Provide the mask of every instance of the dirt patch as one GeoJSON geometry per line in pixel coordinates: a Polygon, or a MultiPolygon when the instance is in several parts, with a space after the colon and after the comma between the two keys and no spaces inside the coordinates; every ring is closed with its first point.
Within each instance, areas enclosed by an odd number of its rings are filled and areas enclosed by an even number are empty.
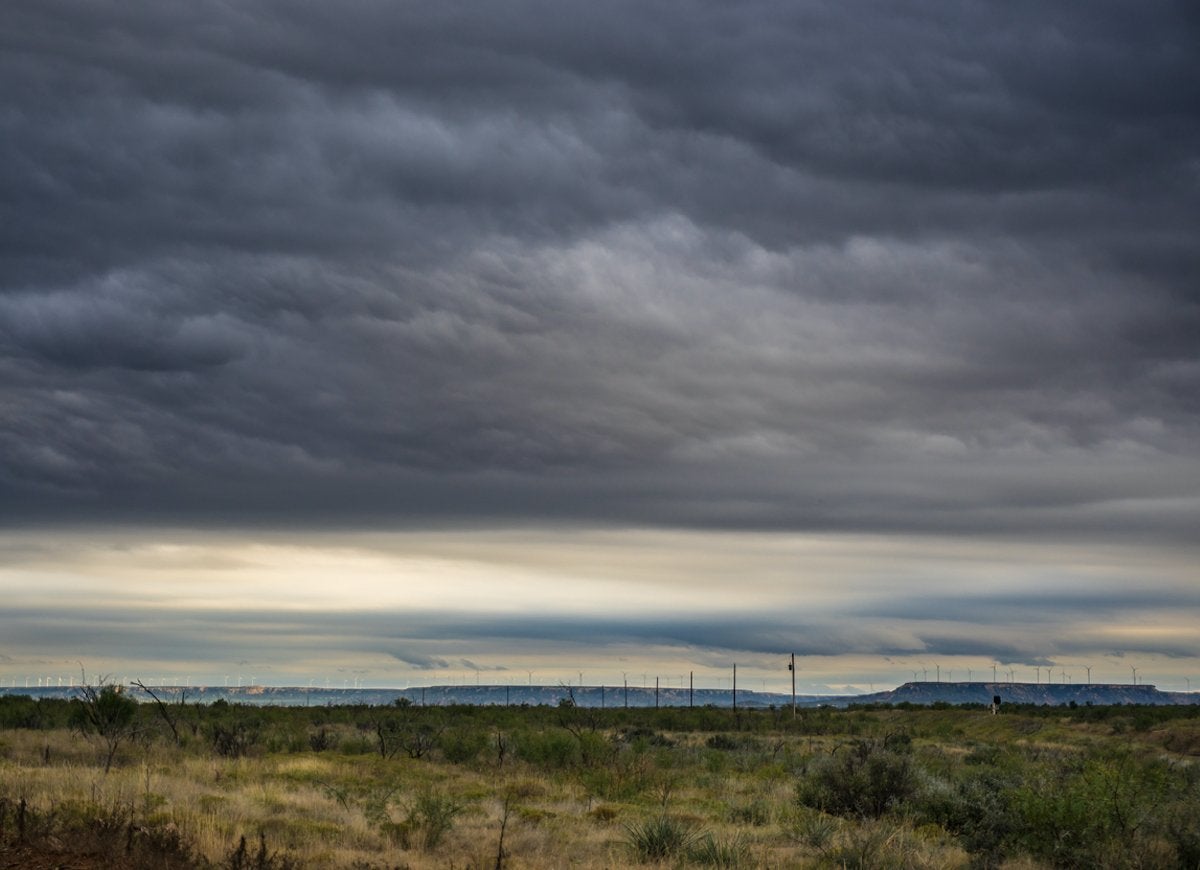
{"type": "Polygon", "coordinates": [[[12,846],[0,848],[0,870],[107,870],[112,867],[111,858],[100,854],[77,854],[61,850],[40,849],[27,845],[18,847],[12,846]]]}

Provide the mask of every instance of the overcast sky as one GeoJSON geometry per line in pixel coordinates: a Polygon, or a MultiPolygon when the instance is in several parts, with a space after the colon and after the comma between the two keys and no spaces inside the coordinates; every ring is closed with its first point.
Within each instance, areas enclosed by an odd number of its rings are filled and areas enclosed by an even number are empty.
{"type": "Polygon", "coordinates": [[[0,5],[0,522],[0,678],[90,669],[222,675],[242,668],[275,683],[352,673],[390,685],[488,668],[547,679],[746,662],[782,685],[780,655],[808,656],[813,684],[909,680],[922,662],[1071,668],[1088,661],[1114,680],[1139,665],[1167,688],[1200,667],[1200,10],[1193,2],[535,2],[209,2],[10,0],[0,5]]]}

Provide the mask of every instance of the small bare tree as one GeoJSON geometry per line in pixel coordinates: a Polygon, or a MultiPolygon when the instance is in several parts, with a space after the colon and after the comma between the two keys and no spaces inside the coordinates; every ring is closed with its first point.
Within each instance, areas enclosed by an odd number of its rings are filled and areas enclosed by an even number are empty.
{"type": "MultiPolygon", "coordinates": [[[[154,701],[157,711],[170,730],[176,747],[182,743],[177,724],[177,714],[172,712],[169,706],[148,686],[142,680],[136,680],[130,684],[149,696],[154,701]]],[[[180,711],[185,710],[186,694],[186,688],[181,694],[178,704],[180,711]]]]}
{"type": "Polygon", "coordinates": [[[136,702],[124,693],[122,687],[107,681],[107,677],[101,677],[98,685],[89,685],[85,680],[72,704],[70,719],[71,726],[88,738],[96,737],[102,743],[104,751],[104,773],[109,773],[119,746],[137,735],[138,729],[135,720],[138,706],[136,702]]]}

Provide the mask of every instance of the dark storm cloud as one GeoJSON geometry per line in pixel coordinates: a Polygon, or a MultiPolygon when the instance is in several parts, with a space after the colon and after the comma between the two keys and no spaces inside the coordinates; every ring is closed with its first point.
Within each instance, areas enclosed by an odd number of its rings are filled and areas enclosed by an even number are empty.
{"type": "Polygon", "coordinates": [[[14,2],[0,12],[0,479],[8,521],[407,522],[565,520],[759,528],[1124,534],[1183,540],[1194,530],[1198,498],[1200,156],[1200,22],[1187,3],[964,3],[934,11],[919,3],[540,3],[405,5],[14,2]]]}

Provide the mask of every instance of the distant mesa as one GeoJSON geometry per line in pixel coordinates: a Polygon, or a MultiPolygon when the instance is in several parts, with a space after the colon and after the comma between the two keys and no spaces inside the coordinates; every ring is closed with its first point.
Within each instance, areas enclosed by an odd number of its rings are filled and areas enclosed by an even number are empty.
{"type": "Polygon", "coordinates": [[[1153,685],[1112,684],[1076,684],[985,682],[935,682],[921,681],[905,683],[893,690],[843,699],[847,703],[863,704],[878,703],[892,704],[905,703],[928,705],[938,703],[961,704],[973,703],[990,704],[993,696],[999,695],[1004,703],[1047,705],[1053,706],[1075,704],[1112,705],[1132,704],[1149,705],[1186,705],[1200,703],[1200,693],[1162,692],[1153,685]]]}
{"type": "MultiPolygon", "coordinates": [[[[403,688],[351,688],[339,689],[257,686],[231,687],[155,687],[156,694],[193,703],[212,703],[218,700],[252,705],[315,706],[352,704],[387,705],[403,698],[416,705],[558,705],[566,700],[585,707],[628,707],[733,706],[734,698],[730,689],[697,689],[690,694],[687,688],[652,688],[613,686],[463,685],[437,685],[403,688]]],[[[1111,684],[1065,684],[988,682],[907,682],[892,690],[860,695],[797,695],[797,706],[806,707],[881,704],[990,704],[993,696],[1000,695],[1002,703],[1046,705],[1184,705],[1200,703],[1200,693],[1164,692],[1151,685],[1111,684]]],[[[789,707],[792,701],[789,694],[738,690],[736,701],[739,708],[789,707]]],[[[71,698],[78,690],[66,687],[0,687],[0,695],[71,698]]],[[[134,696],[144,694],[133,688],[134,696]]]]}

